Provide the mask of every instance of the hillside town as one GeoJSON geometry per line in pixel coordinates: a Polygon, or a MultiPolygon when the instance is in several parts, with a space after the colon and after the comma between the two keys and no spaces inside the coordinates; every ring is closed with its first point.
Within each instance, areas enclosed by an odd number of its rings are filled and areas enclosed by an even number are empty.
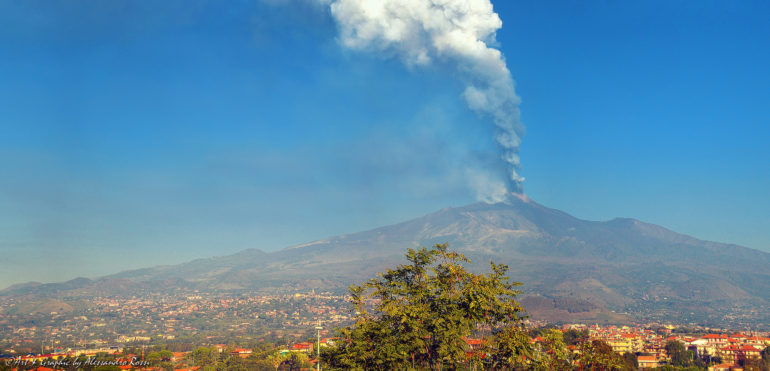
{"type": "Polygon", "coordinates": [[[264,341],[287,343],[306,335],[304,330],[319,324],[332,327],[349,321],[349,310],[345,309],[346,297],[326,292],[317,294],[312,292],[276,295],[253,294],[245,295],[190,293],[175,295],[149,295],[125,298],[113,297],[99,297],[77,300],[0,298],[0,354],[41,353],[59,348],[99,348],[134,343],[150,345],[159,342],[194,342],[213,339],[249,342],[264,341]]]}
{"type": "MultiPolygon", "coordinates": [[[[46,299],[22,302],[12,297],[0,300],[0,366],[5,370],[69,370],[78,365],[92,368],[112,366],[127,370],[198,369],[208,364],[227,364],[223,369],[250,369],[273,362],[271,369],[276,370],[275,364],[312,366],[323,349],[335,344],[335,328],[350,324],[352,314],[347,307],[347,297],[328,292],[311,292],[290,294],[249,294],[237,295],[194,293],[158,296],[149,295],[126,298],[98,297],[85,301],[46,299]]],[[[617,354],[630,356],[638,369],[656,369],[680,362],[683,353],[689,362],[710,370],[742,370],[745,364],[767,360],[770,333],[750,330],[737,331],[663,323],[641,323],[633,325],[590,324],[559,324],[527,319],[532,344],[536,349],[543,340],[544,331],[555,328],[561,331],[574,362],[580,358],[581,344],[597,341],[607,345],[617,354]],[[670,344],[679,344],[680,354],[670,344]]],[[[464,338],[469,354],[483,345],[483,338],[464,338]]]]}
{"type": "MultiPolygon", "coordinates": [[[[55,348],[43,353],[5,354],[0,362],[0,370],[31,370],[42,371],[80,369],[96,369],[107,366],[122,370],[190,370],[213,369],[204,367],[220,364],[221,369],[267,369],[268,365],[280,369],[284,365],[291,369],[314,367],[323,349],[335,345],[336,338],[323,336],[319,330],[317,339],[281,345],[263,342],[251,347],[222,344],[201,344],[188,350],[170,351],[166,345],[140,346],[137,339],[117,345],[83,348],[55,348]]],[[[770,346],[770,333],[727,333],[681,334],[674,333],[672,326],[641,327],[568,324],[559,328],[566,340],[571,336],[578,335],[567,348],[573,353],[573,363],[580,362],[581,342],[599,341],[607,344],[618,354],[632,356],[639,370],[672,369],[665,366],[676,364],[678,355],[672,351],[672,344],[681,345],[691,359],[698,360],[704,367],[698,369],[721,371],[754,369],[749,364],[762,365],[767,359],[767,353],[770,346]]],[[[483,343],[483,339],[465,338],[469,355],[483,343]]],[[[537,335],[531,338],[531,343],[536,347],[545,340],[537,335]]]]}
{"type": "Polygon", "coordinates": [[[671,363],[673,357],[666,349],[666,345],[672,342],[681,343],[686,350],[691,352],[693,358],[705,359],[709,363],[715,363],[708,369],[721,370],[734,370],[743,369],[739,364],[748,359],[758,360],[762,358],[762,352],[770,346],[770,333],[758,333],[746,334],[738,332],[732,333],[676,334],[672,332],[673,326],[659,327],[655,330],[651,327],[632,327],[624,326],[620,327],[612,326],[603,327],[596,325],[589,326],[573,324],[565,326],[564,329],[588,330],[589,339],[602,341],[608,344],[617,353],[630,353],[637,354],[639,369],[653,369],[671,363]]]}

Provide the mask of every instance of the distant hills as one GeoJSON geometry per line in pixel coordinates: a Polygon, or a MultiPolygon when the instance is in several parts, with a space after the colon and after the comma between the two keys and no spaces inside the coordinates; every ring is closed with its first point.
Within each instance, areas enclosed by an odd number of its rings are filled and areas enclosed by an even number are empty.
{"type": "Polygon", "coordinates": [[[490,260],[510,265],[510,278],[524,283],[522,301],[535,319],[628,322],[636,320],[653,320],[712,325],[751,326],[770,321],[770,254],[740,246],[704,241],[637,220],[621,218],[601,222],[581,220],[561,211],[548,208],[524,197],[513,196],[504,203],[491,204],[479,203],[457,208],[446,208],[410,221],[358,233],[333,237],[268,253],[251,248],[233,255],[197,260],[184,264],[127,271],[95,280],[81,279],[55,284],[28,283],[7,288],[0,295],[40,295],[47,296],[102,294],[147,290],[271,290],[342,289],[352,283],[358,283],[387,268],[402,263],[405,249],[445,242],[471,259],[473,270],[485,270],[490,260]]]}

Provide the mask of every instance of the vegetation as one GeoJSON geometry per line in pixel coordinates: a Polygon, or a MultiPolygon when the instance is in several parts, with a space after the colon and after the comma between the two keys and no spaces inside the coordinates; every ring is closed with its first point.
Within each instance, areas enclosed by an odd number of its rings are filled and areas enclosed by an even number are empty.
{"type": "Polygon", "coordinates": [[[322,359],[325,369],[354,370],[431,370],[454,369],[478,370],[483,369],[506,370],[530,369],[535,370],[570,369],[601,370],[636,370],[636,356],[624,357],[612,351],[610,346],[600,341],[585,341],[586,333],[574,331],[568,333],[566,340],[563,331],[551,329],[541,332],[539,342],[533,343],[523,323],[522,307],[514,300],[519,291],[513,289],[521,283],[510,282],[506,274],[508,267],[491,262],[489,273],[475,274],[466,270],[462,264],[470,262],[461,254],[447,250],[449,245],[439,244],[430,248],[410,249],[406,256],[408,263],[386,271],[361,285],[350,287],[351,302],[356,313],[354,325],[339,330],[338,346],[323,350],[322,359]],[[575,359],[567,344],[581,344],[582,357],[575,359]]]}
{"type": "Polygon", "coordinates": [[[528,337],[524,331],[520,306],[514,299],[519,292],[513,288],[521,283],[510,283],[506,274],[507,266],[490,263],[491,273],[474,275],[462,266],[470,261],[460,253],[449,251],[447,243],[430,248],[410,249],[406,255],[408,263],[383,273],[359,286],[350,286],[351,301],[356,311],[355,323],[350,327],[341,329],[339,346],[326,354],[325,362],[338,369],[390,370],[423,368],[440,369],[470,362],[492,363],[511,366],[524,363],[531,355],[528,337]],[[471,336],[479,336],[484,334],[491,335],[477,346],[483,350],[472,348],[465,340],[471,336]]]}
{"type": "Polygon", "coordinates": [[[745,358],[740,360],[739,364],[747,371],[770,371],[770,347],[766,347],[761,353],[761,357],[759,359],[745,358]]]}
{"type": "Polygon", "coordinates": [[[682,342],[671,340],[666,343],[665,349],[671,360],[671,365],[676,366],[693,366],[693,351],[687,350],[682,342]]]}

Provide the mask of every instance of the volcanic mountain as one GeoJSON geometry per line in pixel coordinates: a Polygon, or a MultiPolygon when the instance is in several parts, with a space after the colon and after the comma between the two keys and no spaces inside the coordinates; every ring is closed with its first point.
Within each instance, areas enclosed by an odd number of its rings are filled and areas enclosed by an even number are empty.
{"type": "Polygon", "coordinates": [[[770,254],[735,245],[704,241],[633,219],[620,218],[607,221],[587,221],[539,204],[524,196],[512,197],[505,202],[493,204],[479,203],[457,208],[447,208],[406,222],[362,232],[328,238],[269,253],[250,248],[233,255],[198,260],[183,264],[128,271],[93,281],[87,280],[69,284],[25,285],[4,290],[4,294],[36,291],[85,290],[115,286],[158,287],[157,282],[164,282],[163,286],[184,287],[202,290],[255,290],[340,289],[371,277],[377,272],[401,263],[406,249],[448,242],[451,249],[462,252],[472,260],[471,269],[485,271],[490,261],[510,265],[510,279],[523,282],[523,303],[537,318],[599,320],[666,319],[684,323],[722,323],[728,318],[732,324],[747,325],[768,320],[770,303],[770,254]]]}

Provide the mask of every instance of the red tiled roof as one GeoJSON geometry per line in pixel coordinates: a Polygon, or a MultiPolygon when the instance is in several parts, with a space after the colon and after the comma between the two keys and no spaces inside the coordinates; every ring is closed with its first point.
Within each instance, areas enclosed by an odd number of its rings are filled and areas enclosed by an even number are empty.
{"type": "Polygon", "coordinates": [[[727,335],[719,334],[708,334],[703,337],[703,338],[708,339],[725,339],[729,337],[727,335]]]}
{"type": "Polygon", "coordinates": [[[481,339],[468,338],[464,338],[465,342],[469,345],[479,345],[483,344],[483,340],[481,339]]]}

